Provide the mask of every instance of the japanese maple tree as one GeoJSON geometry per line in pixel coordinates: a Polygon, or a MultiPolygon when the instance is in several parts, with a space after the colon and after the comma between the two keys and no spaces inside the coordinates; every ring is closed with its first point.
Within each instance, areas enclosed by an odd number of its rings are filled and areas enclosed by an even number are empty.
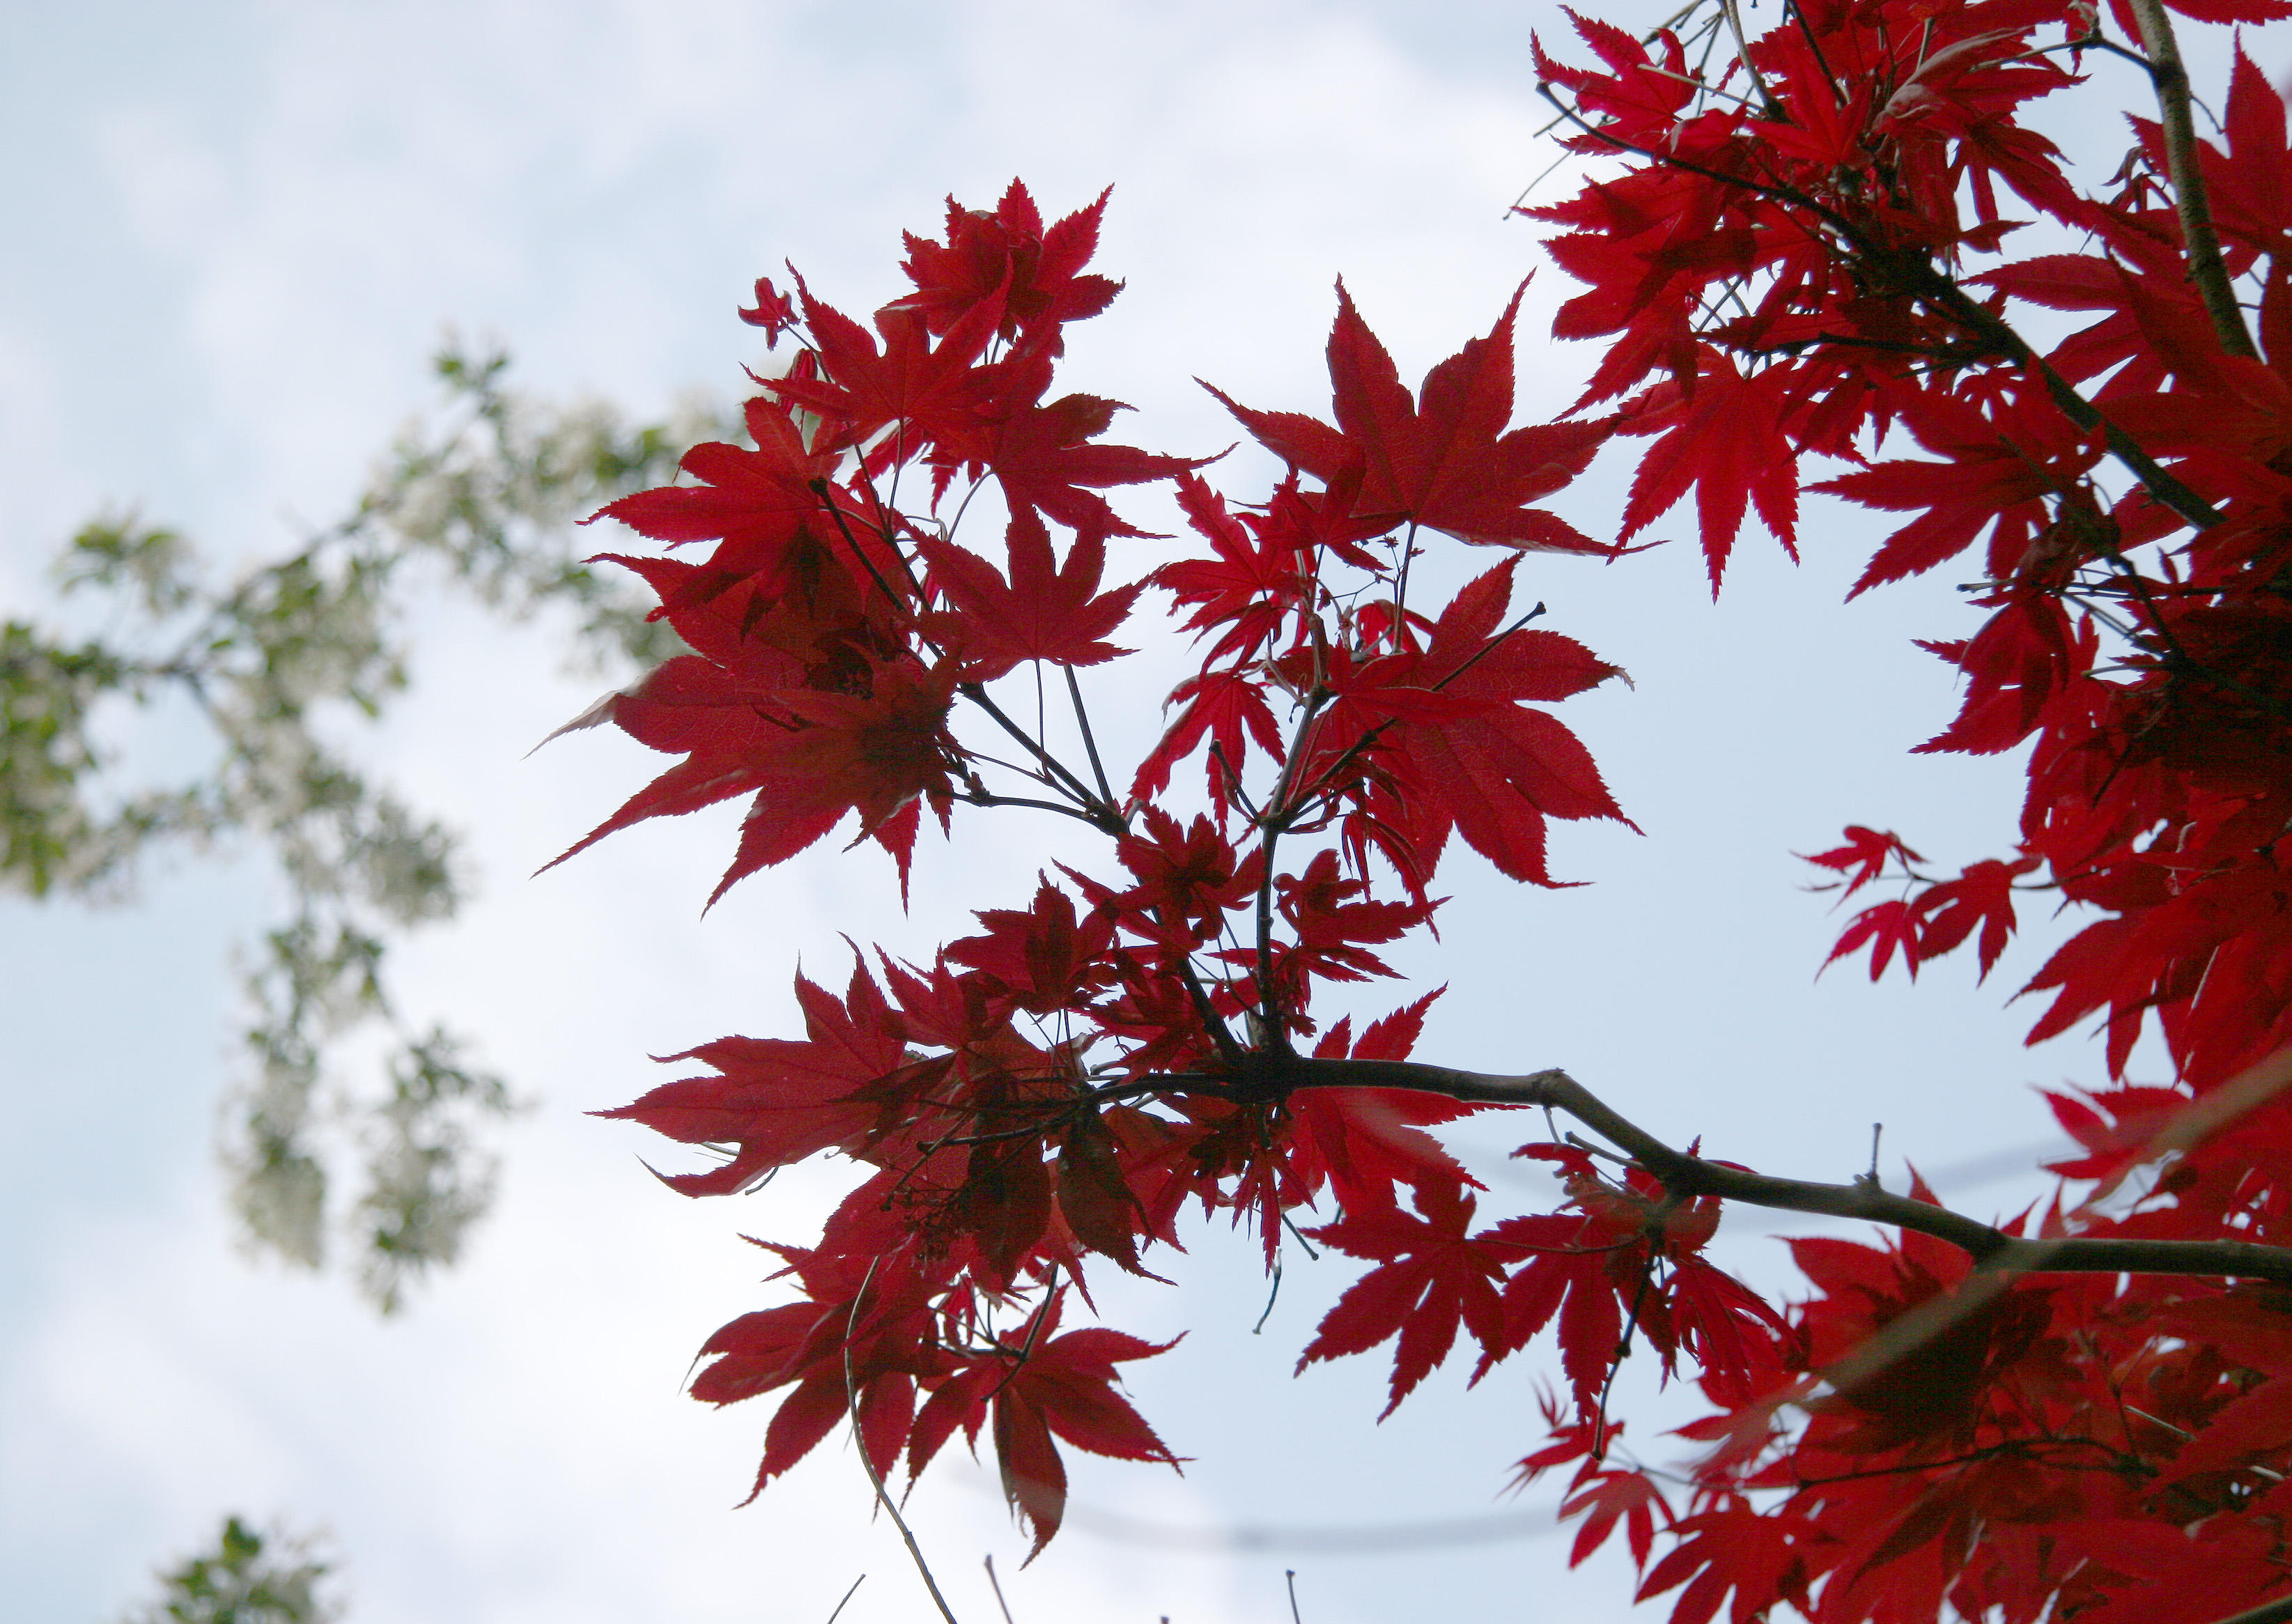
{"type": "MultiPolygon", "coordinates": [[[[1037,1550],[1061,1524],[1065,1445],[1132,1461],[1174,1459],[1119,1378],[1163,1347],[1084,1318],[1092,1269],[1146,1273],[1186,1208],[1232,1216],[1271,1257],[1286,1224],[1363,1264],[1300,1362],[1392,1350],[1388,1412],[1453,1353],[1488,1369],[1549,1340],[1561,1385],[1520,1473],[1569,1472],[1577,1561],[1618,1531],[1676,1624],[1796,1612],[1822,1624],[1965,1617],[2159,1624],[2292,1618],[2292,167],[2283,102],[2240,43],[2207,140],[2160,0],[1796,0],[1755,37],[1732,4],[1706,0],[1646,36],[1575,17],[1581,62],[1537,53],[1538,73],[1591,179],[1535,215],[1575,294],[1554,335],[1602,346],[1585,395],[1554,422],[1513,425],[1519,297],[1412,390],[1340,284],[1325,410],[1219,400],[1287,471],[1270,490],[1221,492],[1211,465],[1111,442],[1118,402],[1056,390],[1067,326],[1103,313],[1118,286],[1089,270],[1106,197],[1048,225],[1023,185],[906,245],[910,292],[860,322],[795,279],[741,313],[794,357],[747,404],[748,444],[698,447],[680,484],[614,502],[609,518],[673,551],[626,554],[690,650],[590,714],[677,760],[580,844],[652,817],[747,800],[723,888],[826,842],[880,846],[903,891],[927,819],[954,842],[984,809],[1073,821],[1098,843],[920,963],[863,951],[839,990],[799,978],[802,1036],[718,1038],[674,1058],[683,1074],[614,1112],[717,1157],[666,1182],[691,1196],[736,1192],[799,1160],[840,1155],[858,1178],[813,1245],[772,1244],[790,1292],[711,1337],[694,1395],[717,1404],[770,1395],[759,1491],[848,1421],[876,1483],[916,1478],[956,1436],[990,1449],[1037,1550]],[[1390,976],[1388,944],[1431,927],[1453,840],[1526,886],[1550,886],[1549,821],[1626,818],[1559,706],[1620,671],[1522,606],[1530,553],[1610,559],[1691,496],[1714,591],[1750,515],[1793,548],[1802,478],[1879,516],[1857,594],[1958,560],[1984,618],[1925,645],[1962,674],[1964,703],[1922,750],[2027,754],[2027,801],[1991,856],[1946,877],[1897,835],[1859,827],[1812,860],[1846,893],[1892,891],[1852,918],[1835,954],[1917,968],[1970,941],[1986,975],[2035,897],[2068,925],[2029,990],[2049,997],[2032,1041],[2098,1020],[2103,1077],[2051,1103],[2077,1144],[2054,1199],[1999,1228],[1876,1183],[1807,1184],[1679,1150],[1558,1070],[1495,1073],[1412,1059],[1432,991],[1362,1025],[1329,1017],[1335,985],[1390,976]],[[1683,1488],[1611,1453],[1610,1375],[1640,1345],[1709,1400],[1683,1488]],[[1725,1201],[1876,1221],[1879,1240],[1796,1240],[1804,1300],[1771,1304],[1702,1256],[1725,1201]],[[1142,760],[1107,760],[1079,679],[1156,629],[1194,651],[1142,760]],[[1521,1151],[1562,1177],[1561,1211],[1485,1221],[1441,1125],[1525,1105],[1521,1151]],[[2037,112],[2106,69],[2154,87],[2120,165],[2069,163],[2037,112]],[[1594,536],[1549,505],[1610,444],[1637,456],[1620,535],[1594,536]],[[1190,530],[1181,555],[1139,575],[1118,492],[1167,481],[1190,530]],[[1411,561],[1454,545],[1486,561],[1443,598],[1411,561]],[[2127,1079],[2141,1032],[2160,1035],[2169,1081],[2127,1079]]],[[[2199,22],[2292,17],[2292,0],[2177,0],[2199,22]]]]}

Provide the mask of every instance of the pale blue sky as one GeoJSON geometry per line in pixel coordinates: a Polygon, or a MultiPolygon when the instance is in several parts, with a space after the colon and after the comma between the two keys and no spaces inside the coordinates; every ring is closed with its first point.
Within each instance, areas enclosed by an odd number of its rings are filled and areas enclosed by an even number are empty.
{"type": "MultiPolygon", "coordinates": [[[[823,294],[857,311],[892,292],[897,229],[933,227],[943,193],[986,203],[1017,173],[1060,210],[1116,183],[1102,263],[1130,288],[1074,345],[1075,385],[1135,403],[1127,437],[1160,449],[1214,450],[1233,436],[1188,380],[1200,372],[1254,404],[1318,409],[1332,278],[1341,272],[1411,376],[1487,325],[1537,254],[1504,206],[1548,161],[1525,44],[1550,6],[1255,4],[777,5],[706,0],[165,5],[0,9],[0,200],[18,249],[0,263],[0,597],[36,605],[44,555],[96,507],[133,503],[230,557],[341,512],[391,432],[429,402],[424,362],[445,323],[506,341],[527,383],[659,408],[682,387],[731,391],[753,343],[731,312],[752,277],[793,257],[823,294]]],[[[871,853],[751,882],[700,922],[729,819],[641,830],[536,882],[522,878],[650,771],[638,751],[594,734],[522,761],[529,745],[593,696],[560,675],[550,641],[442,604],[424,612],[415,693],[367,754],[471,836],[485,880],[469,919],[407,954],[408,1004],[475,1030],[536,1103],[512,1137],[502,1209],[465,1268],[383,1327],[334,1281],[284,1278],[231,1252],[208,1145],[235,1019],[226,947],[266,906],[252,866],[190,869],[125,913],[0,908],[0,1581],[12,1618],[94,1624],[234,1508],[331,1531],[362,1624],[817,1621],[864,1570],[847,1621],[915,1619],[923,1600],[840,1445],[739,1513],[765,1412],[707,1412],[676,1394],[690,1352],[714,1325],[763,1301],[740,1231],[796,1238],[832,1186],[799,1176],[739,1204],[687,1204],[644,1176],[639,1134],[579,1116],[650,1085],[645,1054],[785,1021],[793,961],[841,968],[840,928],[919,951],[1024,880],[1048,848],[1039,828],[989,825],[958,860],[925,844],[913,919],[899,919],[871,853]]],[[[1638,683],[1567,707],[1646,834],[1566,828],[1554,866],[1586,889],[1519,894],[1459,862],[1442,943],[1408,962],[1450,986],[1423,1053],[1506,1071],[1560,1062],[1657,1132],[1782,1173],[1846,1177],[1883,1117],[1889,1155],[1940,1168],[2047,1135],[2030,1085],[2094,1075],[2082,1043],[2030,1055],[2003,998],[2038,960],[2023,947],[1986,990],[1955,964],[1911,990],[1815,972],[1836,926],[1791,859],[1858,820],[1897,827],[1941,861],[1983,857],[2012,825],[2013,764],[1905,756],[1952,708],[1949,672],[1906,642],[1958,629],[1947,579],[1837,605],[1873,537],[1868,521],[1811,504],[1804,570],[1750,536],[1716,610],[1688,544],[1616,566],[1536,562],[1522,586],[1638,683]]],[[[1531,1353],[1467,1398],[1451,1370],[1377,1428],[1380,1361],[1287,1374],[1343,1265],[1295,1267],[1263,1337],[1247,1248],[1203,1234],[1174,1293],[1112,1289],[1117,1323],[1190,1341],[1133,1383],[1189,1474],[1083,1463],[1077,1504],[1183,1527],[1345,1525],[1482,1515],[1534,1433],[1531,1353]]],[[[991,1617],[978,1557],[996,1551],[1019,1620],[1276,1620],[1291,1565],[1309,1624],[1432,1617],[1588,1624],[1621,1615],[1628,1587],[1613,1563],[1569,1577],[1555,1538],[1405,1552],[1164,1552],[1073,1529],[1027,1574],[986,1475],[963,1466],[917,1494],[915,1517],[967,1621],[991,1617]]],[[[1781,1249],[1741,1216],[1721,1243],[1736,1266],[1776,1280],[1781,1249]]],[[[1602,473],[1564,500],[1585,529],[1611,525],[1618,489],[1602,473]]],[[[1581,355],[1529,359],[1536,402],[1556,410],[1581,355]]],[[[1964,1192],[1985,1214],[2028,1181],[1964,1192]]]]}

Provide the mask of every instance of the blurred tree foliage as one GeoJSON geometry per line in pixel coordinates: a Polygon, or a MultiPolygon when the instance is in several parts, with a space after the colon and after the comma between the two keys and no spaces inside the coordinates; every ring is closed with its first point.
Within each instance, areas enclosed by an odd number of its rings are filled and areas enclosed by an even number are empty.
{"type": "Polygon", "coordinates": [[[56,565],[60,618],[106,629],[81,636],[27,618],[0,625],[0,884],[33,898],[122,901],[155,860],[213,852],[264,851],[283,884],[283,914],[246,956],[247,1069],[225,1112],[222,1150],[245,1235],[257,1248],[316,1268],[332,1229],[350,1232],[359,1286],[387,1313],[424,1268],[450,1262],[488,1199],[494,1165],[476,1130],[512,1107],[506,1083],[476,1065],[456,1033],[408,1022],[390,996],[383,972],[388,945],[405,930],[453,917],[464,890],[455,836],[361,772],[341,743],[343,718],[376,719],[408,680],[403,627],[410,604],[441,581],[515,620],[561,607],[571,613],[576,663],[623,675],[674,652],[676,639],[616,579],[577,561],[571,522],[617,496],[669,481],[683,449],[725,429],[699,406],[668,422],[634,425],[598,402],[549,406],[504,387],[505,357],[448,348],[434,363],[448,401],[393,446],[351,514],[286,556],[222,579],[179,534],[129,518],[98,519],[72,537],[56,565]],[[362,1088],[331,1087],[329,1055],[351,1030],[380,1022],[392,1049],[379,1079],[362,1088]],[[337,1194],[345,1156],[364,1163],[354,1198],[337,1194]]]}
{"type": "Polygon", "coordinates": [[[214,1553],[193,1557],[160,1575],[161,1599],[127,1615],[122,1624],[327,1624],[341,1616],[341,1604],[320,1594],[319,1586],[329,1571],[327,1563],[313,1559],[303,1543],[259,1532],[234,1515],[227,1520],[214,1553]]]}

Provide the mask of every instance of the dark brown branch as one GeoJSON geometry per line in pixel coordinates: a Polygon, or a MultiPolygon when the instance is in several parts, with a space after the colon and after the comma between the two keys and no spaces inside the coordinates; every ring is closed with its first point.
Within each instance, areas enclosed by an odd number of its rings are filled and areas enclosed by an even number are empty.
{"type": "Polygon", "coordinates": [[[2195,528],[2207,529],[2220,523],[2223,515],[2161,465],[2026,343],[2009,323],[1970,296],[1955,281],[1922,259],[1901,262],[1897,266],[1909,292],[1968,327],[2038,376],[2058,408],[2082,430],[2101,432],[2111,455],[2140,481],[2154,498],[2195,528]]]}
{"type": "Polygon", "coordinates": [[[1287,1087],[1373,1087],[1431,1093],[1465,1102],[1541,1107],[1562,1111],[1630,1155],[1674,1194],[1687,1197],[1707,1195],[1755,1206],[1871,1222],[1933,1236],[1966,1251],[1982,1270],[1994,1273],[2154,1273],[2262,1279],[2292,1286],[2292,1248],[2231,1240],[2188,1241],[2108,1238],[2022,1239],[1948,1209],[1887,1192],[1872,1181],[1832,1184],[1770,1176],[1730,1168],[1675,1150],[1622,1116],[1557,1068],[1517,1077],[1476,1073],[1408,1062],[1315,1059],[1290,1056],[1275,1062],[1275,1079],[1287,1087]]]}
{"type": "Polygon", "coordinates": [[[2215,1624],[2292,1624],[2292,1596],[2287,1596],[2240,1612],[2229,1618],[2218,1620],[2215,1624]]]}
{"type": "Polygon", "coordinates": [[[2257,360],[2259,353],[2246,328],[2223,256],[2219,238],[2211,217],[2192,117],[2189,79],[2162,0],[2128,0],[2147,54],[2159,104],[2168,171],[2183,237],[2188,278],[2202,301],[2223,346],[2231,354],[2257,360]]]}

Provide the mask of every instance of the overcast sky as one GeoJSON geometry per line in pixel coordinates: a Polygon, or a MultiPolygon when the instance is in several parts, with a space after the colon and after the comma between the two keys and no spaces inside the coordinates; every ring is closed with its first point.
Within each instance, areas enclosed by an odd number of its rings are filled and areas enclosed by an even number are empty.
{"type": "MultiPolygon", "coordinates": [[[[0,7],[1,190],[15,248],[0,269],[0,600],[37,607],[44,557],[91,513],[134,505],[224,557],[256,555],[344,511],[391,432],[432,403],[425,360],[448,325],[509,345],[526,386],[658,410],[691,387],[729,399],[756,348],[732,314],[754,277],[792,257],[825,297],[859,311],[895,293],[897,230],[935,228],[945,193],[985,206],[1018,174],[1058,213],[1114,184],[1101,263],[1129,287],[1073,344],[1072,386],[1133,402],[1124,439],[1198,455],[1232,440],[1194,374],[1259,407],[1322,409],[1321,351],[1340,272],[1410,377],[1489,324],[1537,254],[1505,206],[1552,161],[1526,49],[1551,5],[1206,3],[797,5],[730,0],[173,4],[0,7]]],[[[768,1300],[747,1233],[803,1240],[841,1186],[807,1172],[738,1202],[687,1203],[645,1176],[640,1132],[585,1118],[655,1081],[646,1059],[730,1031],[786,1032],[795,962],[841,976],[840,930],[916,953],[1020,891],[1050,847],[1039,828],[975,821],[956,856],[925,840],[907,920],[872,850],[754,879],[700,920],[736,813],[646,827],[535,881],[526,877],[654,770],[642,750],[600,734],[523,753],[594,694],[562,675],[548,626],[512,632],[441,599],[424,608],[412,696],[359,752],[468,835],[483,876],[478,906],[403,955],[407,1005],[474,1031],[532,1105],[509,1135],[502,1205],[462,1268],[380,1325],[337,1280],[289,1276],[233,1252],[209,1148],[236,1019],[228,951],[271,905],[255,864],[186,868],[125,912],[0,905],[0,1582],[12,1616],[74,1624],[109,1619],[234,1509],[324,1534],[362,1624],[811,1624],[864,1572],[846,1620],[916,1620],[925,1602],[840,1440],[742,1511],[766,1410],[708,1411],[678,1394],[693,1349],[721,1321],[768,1300]]],[[[1410,975],[1449,984],[1420,1054],[1490,1070],[1561,1064],[1654,1131],[1780,1174],[1846,1178],[1884,1119],[1890,1183],[1912,1158],[1985,1216],[2028,1196],[1991,1156],[2052,1142],[2033,1087],[2098,1074],[2083,1039],[2023,1051],[2031,1009],[2004,1005],[2045,950],[2042,920],[1986,990],[1952,963],[1916,988],[1815,971],[1837,925],[1795,860],[1855,820],[1896,828],[1942,864],[1992,855],[2013,827],[2014,764],[1906,755],[1952,711],[1951,674],[1907,639],[1962,634],[1951,577],[1839,603],[1875,538],[1868,521],[1811,502],[1803,570],[1752,534],[1715,609],[1683,521],[1657,527],[1681,543],[1613,567],[1536,561],[1521,586],[1635,681],[1566,707],[1645,835],[1571,825],[1554,841],[1565,893],[1520,893],[1459,852],[1442,941],[1406,957],[1410,975]]],[[[989,1474],[950,1457],[913,1501],[914,1521],[966,1624],[996,1616],[979,1563],[995,1553],[1018,1622],[1286,1620],[1286,1567],[1308,1624],[1427,1618],[1612,1620],[1629,1588],[1613,1562],[1568,1576],[1545,1487],[1501,1500],[1509,1465],[1535,1442],[1536,1349],[1467,1396],[1452,1369],[1378,1428],[1384,1356],[1288,1374],[1347,1266],[1295,1261],[1271,1317],[1247,1245],[1218,1230],[1169,1266],[1178,1289],[1109,1289],[1115,1323],[1187,1342],[1131,1384],[1187,1473],[1081,1461],[1071,1529],[1028,1572],[989,1474]]],[[[1718,1243],[1731,1266],[1780,1282],[1782,1248],[1739,1214],[1718,1243]]],[[[1529,356],[1524,409],[1559,410],[1584,355],[1529,356]]],[[[1606,468],[1563,499],[1584,529],[1612,528],[1619,485],[1606,468]]],[[[1496,1165],[1492,1204],[1537,1200],[1549,1189],[1496,1165]]],[[[1521,1135],[1477,1126],[1461,1140],[1496,1164],[1521,1135]]],[[[1545,271],[1530,303],[1547,316],[1562,279],[1545,271]]]]}

